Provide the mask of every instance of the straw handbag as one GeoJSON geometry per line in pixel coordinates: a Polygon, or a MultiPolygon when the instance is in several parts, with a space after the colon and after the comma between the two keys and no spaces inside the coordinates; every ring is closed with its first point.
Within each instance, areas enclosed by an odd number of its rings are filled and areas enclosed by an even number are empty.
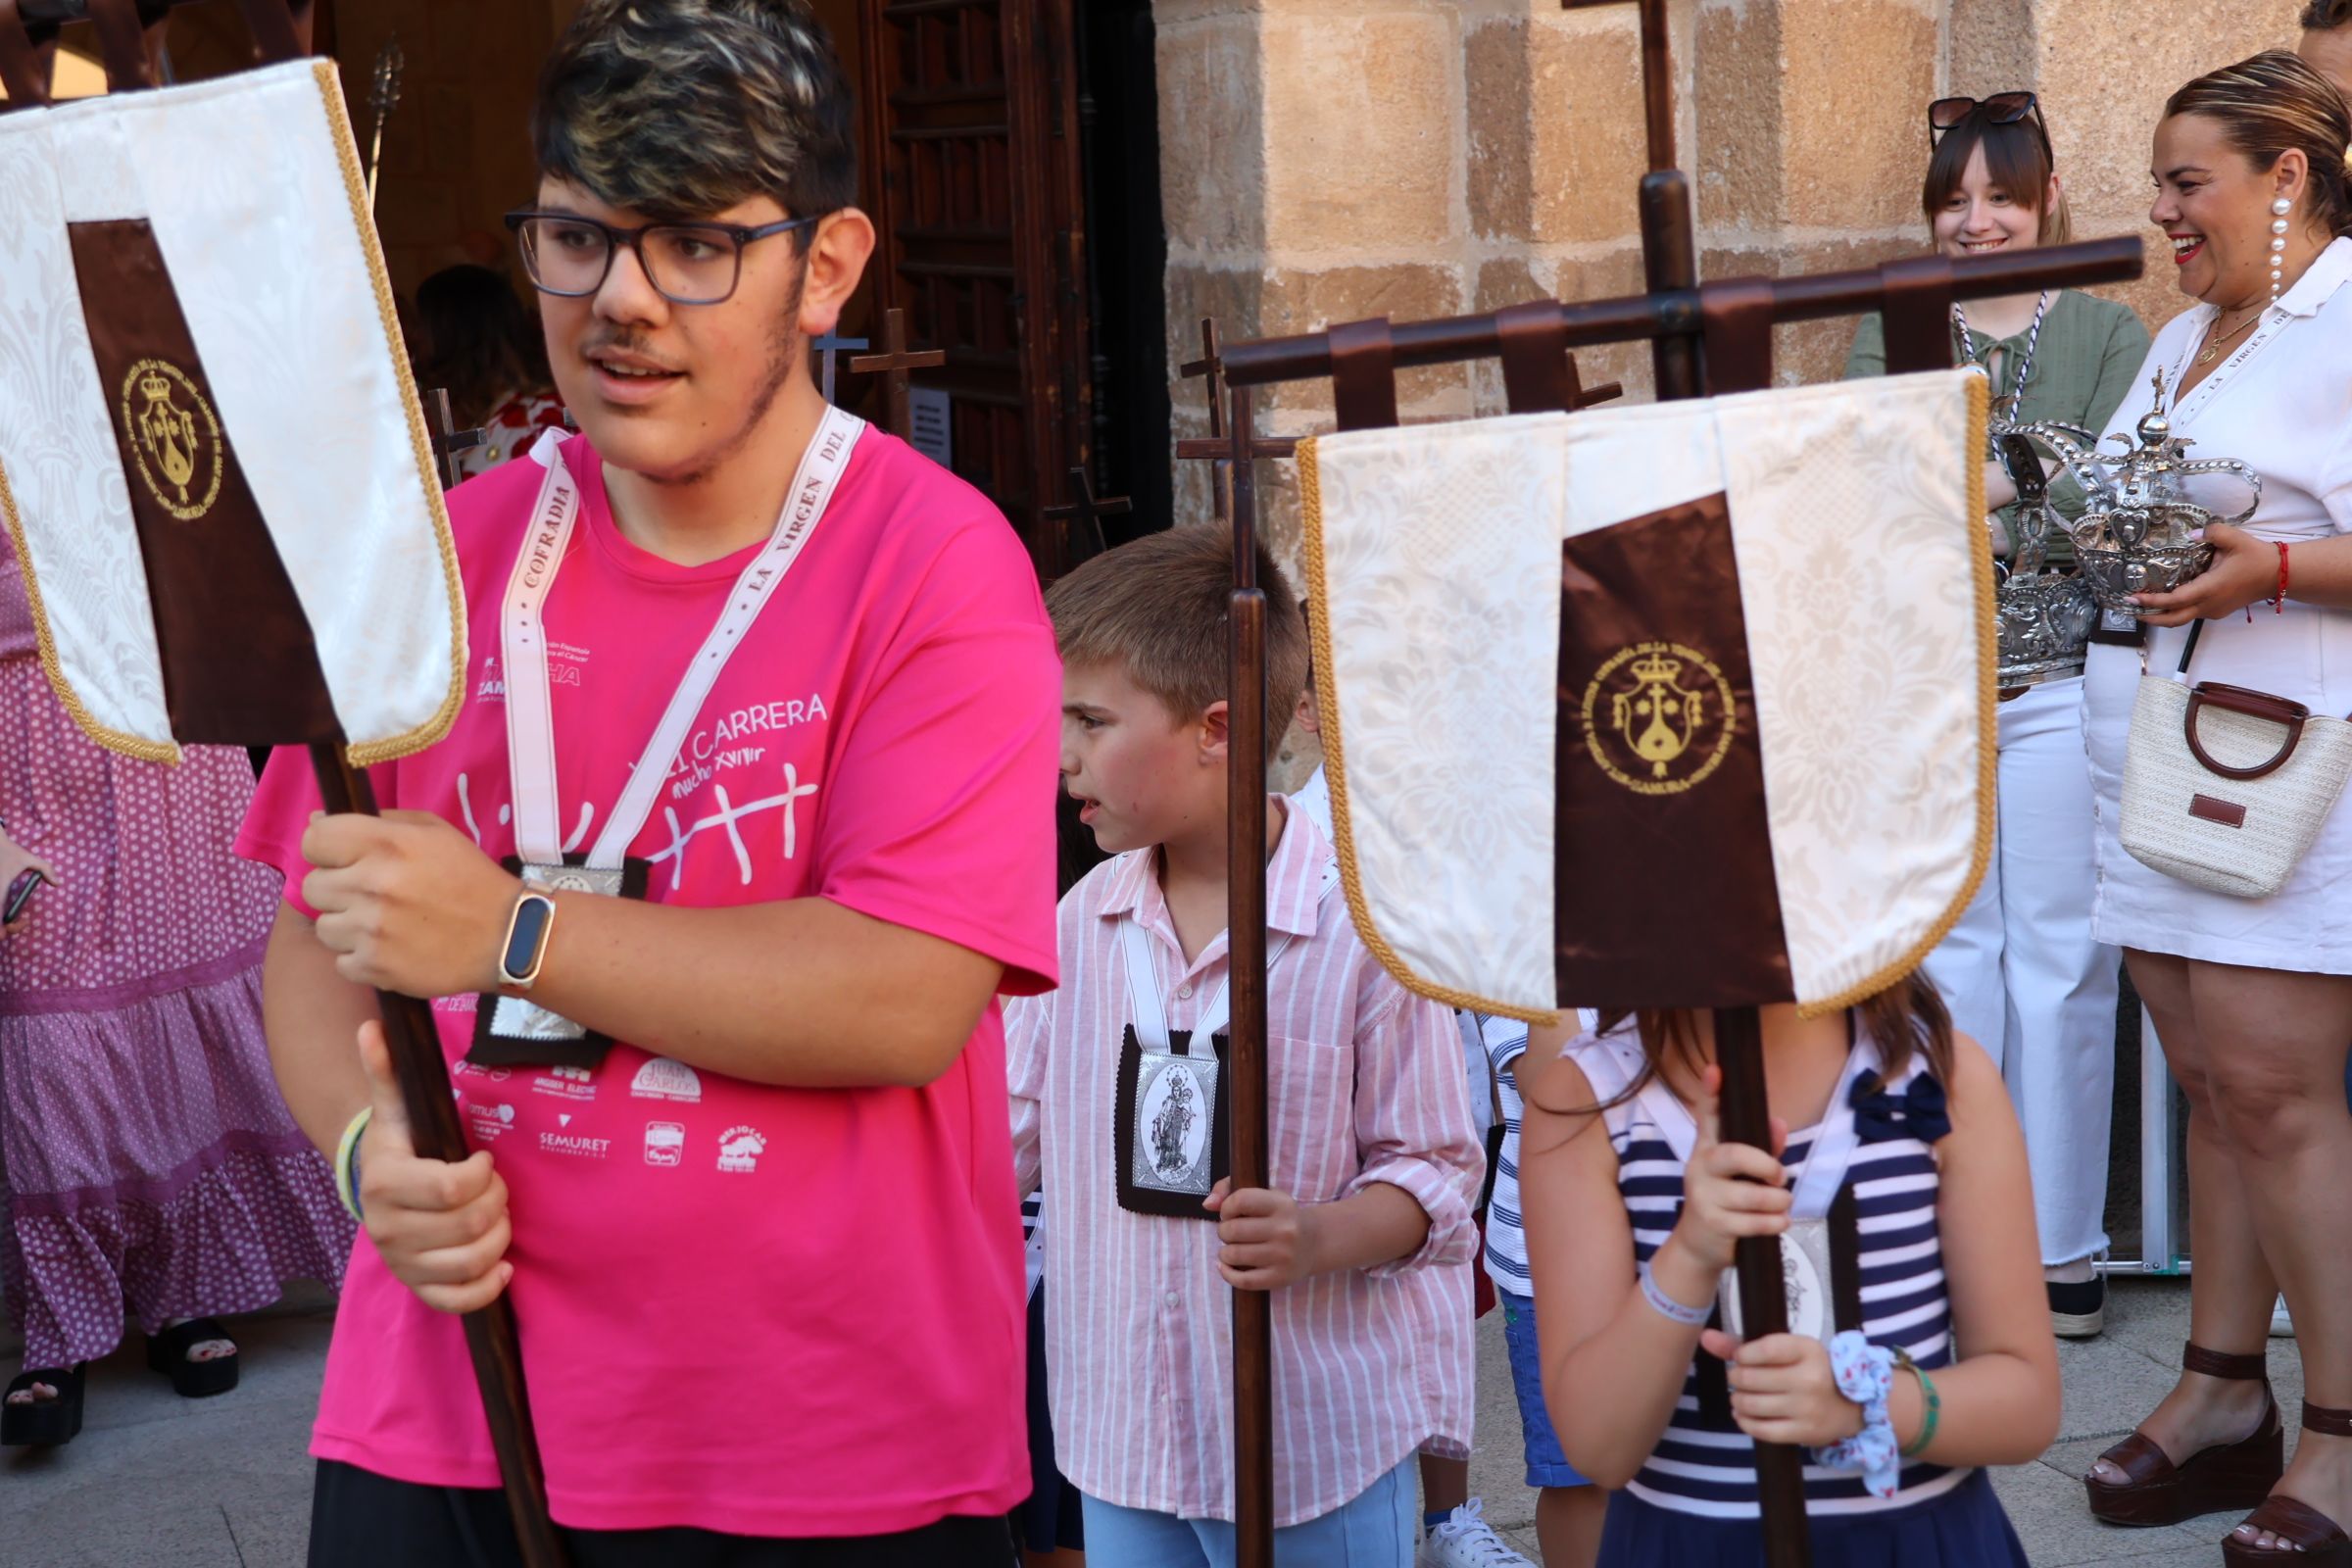
{"type": "Polygon", "coordinates": [[[2186,684],[2185,672],[2203,623],[2193,629],[2175,675],[2142,675],[2135,698],[2122,788],[2121,842],[2128,853],[2154,870],[2214,892],[2257,900],[2279,892],[2319,833],[2352,771],[2352,722],[2311,714],[2304,706],[2270,694],[2218,683],[2186,684]]]}

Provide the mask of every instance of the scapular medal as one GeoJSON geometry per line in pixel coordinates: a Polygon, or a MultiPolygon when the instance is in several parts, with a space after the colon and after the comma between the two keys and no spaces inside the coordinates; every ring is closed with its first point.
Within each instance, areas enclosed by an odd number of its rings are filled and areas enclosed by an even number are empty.
{"type": "Polygon", "coordinates": [[[1163,1050],[1143,1045],[1133,1024],[1126,1026],[1120,1048],[1114,1138],[1118,1205],[1137,1213],[1204,1220],[1215,1218],[1201,1203],[1217,1182],[1229,1174],[1229,1089],[1224,1067],[1226,1037],[1218,1033],[1195,1048],[1198,1032],[1171,1032],[1163,1050]]]}

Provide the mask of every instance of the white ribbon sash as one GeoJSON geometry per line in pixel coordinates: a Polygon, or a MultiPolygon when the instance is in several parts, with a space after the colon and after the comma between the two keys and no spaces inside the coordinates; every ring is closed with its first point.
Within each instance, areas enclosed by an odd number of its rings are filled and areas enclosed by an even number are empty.
{"type": "MultiPolygon", "coordinates": [[[[803,456],[782,513],[767,543],[743,569],[720,615],[689,666],[586,859],[591,867],[620,867],[717,677],[814,533],[865,426],[863,419],[831,408],[803,456]]],[[[517,855],[526,862],[560,866],[564,858],[543,609],[570,543],[580,504],[579,487],[559,453],[550,453],[532,526],[511,573],[500,623],[517,855]]]]}

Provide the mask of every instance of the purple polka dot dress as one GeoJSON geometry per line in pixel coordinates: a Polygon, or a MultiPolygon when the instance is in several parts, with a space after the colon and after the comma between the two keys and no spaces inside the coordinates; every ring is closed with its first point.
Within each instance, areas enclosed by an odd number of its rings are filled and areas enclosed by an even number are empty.
{"type": "Polygon", "coordinates": [[[24,1336],[26,1368],[65,1366],[107,1354],[122,1339],[126,1308],[151,1333],[169,1319],[253,1310],[274,1302],[289,1278],[339,1280],[354,1238],[325,1162],[295,1126],[272,1080],[261,1019],[261,963],[279,890],[273,873],[236,858],[230,849],[254,786],[249,760],[234,748],[190,748],[176,769],[104,752],[77,731],[42,673],[15,552],[0,529],[0,815],[19,844],[53,863],[63,881],[35,894],[24,930],[0,940],[0,1271],[8,1311],[24,1336]]]}

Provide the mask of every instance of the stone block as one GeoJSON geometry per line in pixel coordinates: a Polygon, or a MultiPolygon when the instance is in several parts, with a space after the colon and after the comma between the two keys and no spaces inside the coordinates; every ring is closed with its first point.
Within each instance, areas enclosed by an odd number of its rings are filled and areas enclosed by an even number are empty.
{"type": "Polygon", "coordinates": [[[1529,234],[1533,216],[1533,132],[1528,63],[1529,21],[1523,17],[1496,19],[1469,26],[1465,39],[1464,72],[1467,137],[1467,194],[1471,231],[1484,239],[1523,239],[1529,234]]]}
{"type": "Polygon", "coordinates": [[[1158,128],[1161,151],[1163,221],[1172,258],[1260,250],[1266,242],[1267,181],[1262,60],[1254,18],[1227,15],[1163,25],[1157,34],[1158,128]]]}
{"type": "Polygon", "coordinates": [[[1463,120],[1458,23],[1448,8],[1379,10],[1353,20],[1330,15],[1268,15],[1260,22],[1265,88],[1263,196],[1273,255],[1365,249],[1387,254],[1448,240],[1458,232],[1459,142],[1463,120]]]}
{"type": "Polygon", "coordinates": [[[1783,192],[1779,222],[1807,227],[1884,227],[1919,221],[1919,183],[1930,153],[1924,108],[1937,93],[1938,23],[1914,0],[1781,0],[1783,52],[1781,158],[1783,192]]]}
{"type": "Polygon", "coordinates": [[[1636,188],[1647,166],[1644,106],[1637,18],[1631,7],[1549,16],[1528,25],[1532,235],[1546,242],[1585,242],[1617,238],[1637,231],[1636,188]]]}
{"type": "Polygon", "coordinates": [[[1773,0],[1748,4],[1707,6],[1695,21],[1691,68],[1695,83],[1695,146],[1684,155],[1694,181],[1698,222],[1708,227],[1762,228],[1781,220],[1784,166],[1782,7],[1773,0]]]}

